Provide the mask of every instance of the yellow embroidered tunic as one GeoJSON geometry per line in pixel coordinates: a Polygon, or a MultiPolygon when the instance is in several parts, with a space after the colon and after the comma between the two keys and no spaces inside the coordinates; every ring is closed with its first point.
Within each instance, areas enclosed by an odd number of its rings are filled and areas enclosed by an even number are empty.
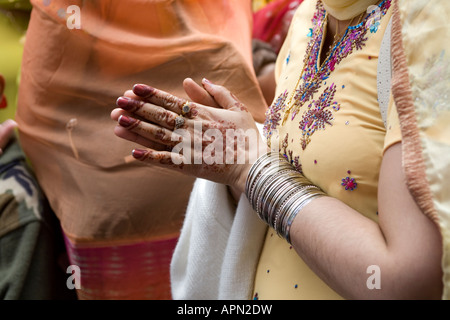
{"type": "MultiPolygon", "coordinates": [[[[377,199],[378,177],[383,153],[390,146],[402,140],[395,106],[390,102],[386,126],[383,121],[378,101],[377,86],[377,66],[381,43],[391,16],[390,1],[384,1],[357,26],[348,28],[340,43],[335,47],[329,59],[325,59],[324,68],[320,69],[319,56],[326,25],[323,21],[327,18],[320,1],[306,0],[297,11],[277,63],[277,97],[268,112],[265,130],[267,138],[273,140],[278,135],[280,151],[296,169],[331,196],[339,199],[368,218],[377,221],[377,199]]],[[[338,295],[313,273],[297,254],[293,248],[269,229],[262,251],[255,278],[254,299],[341,299],[338,295]]]]}

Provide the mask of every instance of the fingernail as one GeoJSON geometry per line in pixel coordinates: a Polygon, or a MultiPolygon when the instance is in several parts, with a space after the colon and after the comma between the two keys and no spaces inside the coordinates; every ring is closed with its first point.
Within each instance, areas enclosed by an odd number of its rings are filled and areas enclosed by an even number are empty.
{"type": "Polygon", "coordinates": [[[126,128],[130,128],[134,127],[138,125],[138,120],[127,116],[121,115],[118,120],[119,125],[126,128]]]}
{"type": "Polygon", "coordinates": [[[203,78],[202,82],[205,84],[212,84],[212,82],[205,78],[203,78]]]}
{"type": "Polygon", "coordinates": [[[134,149],[136,150],[133,150],[132,154],[135,159],[139,160],[143,160],[144,158],[148,153],[146,150],[138,149],[134,149]]]}
{"type": "Polygon", "coordinates": [[[119,97],[116,102],[116,105],[121,108],[125,110],[129,110],[131,108],[130,103],[131,99],[126,97],[119,97]]]}
{"type": "Polygon", "coordinates": [[[133,92],[138,96],[146,98],[153,94],[154,90],[154,89],[146,85],[140,84],[135,84],[133,88],[133,92]]]}

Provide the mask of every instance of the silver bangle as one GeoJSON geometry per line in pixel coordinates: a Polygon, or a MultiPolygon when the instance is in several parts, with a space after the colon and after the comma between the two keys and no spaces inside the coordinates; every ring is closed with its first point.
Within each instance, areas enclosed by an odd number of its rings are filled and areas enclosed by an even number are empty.
{"type": "Polygon", "coordinates": [[[304,191],[304,189],[308,188],[310,185],[306,186],[302,186],[296,187],[291,189],[291,191],[285,194],[280,200],[279,206],[275,214],[274,224],[273,228],[277,230],[277,223],[280,219],[280,215],[284,212],[284,208],[288,205],[290,200],[294,197],[300,192],[304,191]]]}
{"type": "Polygon", "coordinates": [[[301,210],[315,198],[325,195],[321,192],[311,194],[307,194],[300,198],[296,199],[289,208],[285,211],[285,215],[280,223],[279,229],[277,230],[279,235],[284,238],[287,242],[291,244],[290,234],[290,230],[293,222],[301,210]]]}
{"type": "Polygon", "coordinates": [[[250,203],[260,218],[262,220],[276,231],[277,234],[291,244],[290,233],[291,227],[294,220],[300,211],[310,202],[317,197],[326,195],[318,187],[314,185],[300,173],[279,153],[268,153],[257,159],[249,171],[246,183],[245,192],[250,203]]]}
{"type": "MultiPolygon", "coordinates": [[[[283,202],[286,194],[291,194],[293,190],[298,190],[298,187],[294,186],[290,183],[291,181],[295,182],[296,180],[294,175],[290,176],[282,177],[285,179],[281,179],[278,185],[274,186],[274,191],[272,196],[272,193],[268,199],[273,200],[269,202],[267,209],[270,215],[269,220],[273,222],[273,225],[270,227],[274,227],[274,221],[276,217],[279,210],[278,209],[283,202]]],[[[299,173],[296,171],[291,169],[292,173],[299,173]]]]}
{"type": "Polygon", "coordinates": [[[255,163],[251,168],[248,175],[246,183],[246,193],[248,198],[251,203],[253,203],[254,194],[260,190],[256,190],[256,181],[260,181],[261,177],[269,178],[271,172],[276,172],[276,170],[280,165],[288,168],[290,167],[289,163],[283,158],[284,161],[280,161],[280,155],[278,154],[268,153],[257,159],[255,163]],[[272,165],[275,163],[279,165],[272,165]]]}
{"type": "Polygon", "coordinates": [[[274,185],[277,185],[273,182],[277,179],[278,176],[282,174],[286,171],[291,169],[292,168],[286,169],[282,169],[280,172],[279,169],[273,166],[272,170],[268,171],[266,175],[265,173],[263,178],[262,178],[258,181],[258,185],[255,189],[255,194],[258,195],[256,202],[255,210],[261,218],[261,205],[260,205],[263,200],[266,199],[265,195],[268,190],[274,185]]]}

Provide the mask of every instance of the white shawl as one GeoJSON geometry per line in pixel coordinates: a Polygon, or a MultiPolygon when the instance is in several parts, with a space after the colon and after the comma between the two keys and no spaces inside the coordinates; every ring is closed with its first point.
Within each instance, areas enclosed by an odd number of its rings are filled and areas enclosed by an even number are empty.
{"type": "Polygon", "coordinates": [[[244,300],[251,299],[255,273],[267,228],[254,211],[245,195],[242,195],[237,207],[233,202],[226,186],[198,178],[193,187],[180,237],[174,252],[171,264],[171,282],[173,299],[178,300],[244,300]]]}
{"type": "Polygon", "coordinates": [[[252,294],[254,275],[267,228],[251,207],[245,195],[242,196],[236,209],[232,203],[226,186],[201,179],[198,179],[194,186],[181,234],[172,259],[171,268],[172,296],[176,300],[239,300],[250,299],[252,294]]]}

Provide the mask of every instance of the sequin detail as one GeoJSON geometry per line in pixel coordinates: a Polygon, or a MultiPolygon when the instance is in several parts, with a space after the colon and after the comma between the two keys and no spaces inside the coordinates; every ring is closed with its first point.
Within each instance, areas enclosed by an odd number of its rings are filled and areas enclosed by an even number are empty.
{"type": "Polygon", "coordinates": [[[380,22],[382,15],[379,8],[380,7],[374,6],[373,5],[374,9],[372,12],[371,18],[368,19],[366,23],[366,28],[370,30],[371,33],[375,33],[377,32],[380,25],[380,22]]]}
{"type": "Polygon", "coordinates": [[[300,122],[299,127],[302,132],[302,138],[301,142],[302,148],[304,151],[311,140],[312,135],[318,130],[325,129],[326,125],[332,126],[332,121],[334,117],[330,109],[331,106],[335,111],[340,110],[340,106],[337,102],[333,102],[334,96],[336,92],[336,87],[333,83],[330,87],[326,88],[319,98],[319,99],[311,102],[308,107],[309,110],[304,114],[300,122]]]}
{"type": "Polygon", "coordinates": [[[293,151],[287,149],[289,144],[288,142],[289,138],[289,134],[286,134],[281,146],[282,146],[282,153],[283,155],[290,164],[299,172],[303,174],[302,164],[300,162],[300,157],[298,156],[293,157],[293,151]]]}
{"type": "Polygon", "coordinates": [[[264,131],[266,138],[270,138],[272,131],[289,118],[293,121],[299,113],[300,109],[309,102],[308,110],[303,114],[300,125],[303,135],[301,143],[304,150],[311,141],[312,135],[319,129],[325,129],[325,125],[332,125],[333,115],[328,107],[332,106],[335,111],[339,111],[340,107],[337,102],[332,101],[329,96],[334,94],[337,87],[334,83],[327,87],[319,99],[311,102],[314,96],[322,86],[326,86],[326,81],[342,60],[354,52],[363,48],[367,39],[368,25],[373,26],[372,21],[378,22],[378,16],[383,17],[391,5],[391,0],[385,0],[378,5],[378,10],[374,11],[359,24],[348,28],[341,39],[331,50],[330,54],[319,68],[318,64],[324,35],[324,22],[327,16],[321,0],[317,2],[316,11],[312,20],[312,27],[309,34],[311,36],[307,46],[306,55],[304,59],[304,69],[298,85],[292,95],[292,101],[286,101],[289,94],[285,90],[268,109],[264,131]],[[367,22],[372,19],[370,23],[367,22]]]}
{"type": "Polygon", "coordinates": [[[356,189],[357,187],[357,183],[355,179],[353,178],[347,177],[344,179],[342,179],[342,181],[341,185],[348,191],[352,191],[356,189]]]}
{"type": "Polygon", "coordinates": [[[281,119],[281,111],[286,100],[288,95],[288,91],[286,90],[285,92],[281,94],[267,111],[266,114],[266,118],[263,130],[265,137],[269,140],[273,133],[273,130],[277,129],[280,123],[281,119]]]}

